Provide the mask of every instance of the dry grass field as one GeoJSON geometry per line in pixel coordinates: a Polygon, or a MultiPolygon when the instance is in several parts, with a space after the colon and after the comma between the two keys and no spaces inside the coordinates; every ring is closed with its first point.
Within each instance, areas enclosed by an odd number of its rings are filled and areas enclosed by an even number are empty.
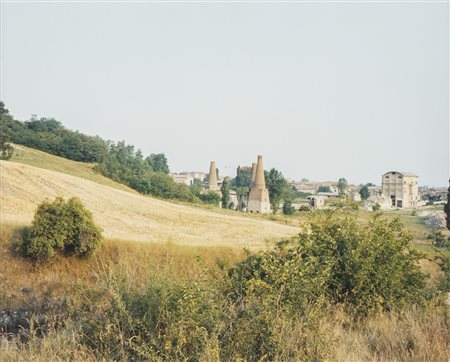
{"type": "Polygon", "coordinates": [[[94,171],[95,164],[91,163],[79,162],[67,159],[34,149],[19,145],[13,144],[14,152],[11,161],[37,167],[59,172],[83,178],[97,183],[115,188],[132,192],[136,192],[125,185],[116,182],[94,171]]]}
{"type": "MultiPolygon", "coordinates": [[[[173,203],[144,196],[134,192],[130,192],[72,175],[9,161],[0,161],[1,193],[0,197],[1,209],[0,220],[1,224],[26,225],[31,223],[35,209],[41,201],[59,196],[67,197],[78,196],[87,208],[93,212],[95,221],[102,227],[106,238],[148,242],[170,242],[178,244],[201,245],[219,245],[253,248],[263,247],[266,241],[276,240],[296,233],[298,228],[258,218],[216,212],[212,209],[206,209],[173,203]]],[[[69,161],[65,160],[72,168],[72,174],[78,169],[69,161]]]]}

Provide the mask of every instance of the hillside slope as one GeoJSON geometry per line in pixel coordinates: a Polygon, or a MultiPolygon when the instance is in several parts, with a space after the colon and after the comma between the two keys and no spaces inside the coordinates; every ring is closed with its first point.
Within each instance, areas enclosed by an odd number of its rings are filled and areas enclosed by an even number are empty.
{"type": "Polygon", "coordinates": [[[12,144],[14,148],[14,152],[10,161],[12,161],[37,167],[59,172],[83,178],[108,186],[127,191],[136,192],[125,185],[114,181],[94,171],[95,164],[91,163],[79,162],[71,160],[34,149],[23,146],[22,145],[12,144]]]}
{"type": "Polygon", "coordinates": [[[299,230],[297,228],[260,219],[236,215],[234,216],[203,209],[171,203],[104,185],[79,177],[9,161],[0,161],[1,188],[0,203],[0,223],[25,225],[30,224],[37,205],[46,198],[52,199],[58,196],[70,197],[75,196],[79,197],[89,210],[93,212],[95,221],[103,228],[105,237],[113,239],[160,242],[172,242],[180,244],[203,245],[230,245],[250,247],[262,247],[265,240],[274,240],[294,234],[299,230]]]}

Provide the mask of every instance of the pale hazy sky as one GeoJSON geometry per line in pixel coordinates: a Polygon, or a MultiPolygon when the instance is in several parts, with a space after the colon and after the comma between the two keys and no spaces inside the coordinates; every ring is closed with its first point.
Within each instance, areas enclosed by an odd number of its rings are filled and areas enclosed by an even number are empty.
{"type": "Polygon", "coordinates": [[[168,156],[171,171],[208,170],[210,160],[215,160],[222,174],[233,174],[236,166],[252,164],[258,154],[263,154],[266,168],[277,167],[286,177],[295,179],[336,180],[344,175],[352,183],[369,182],[381,183],[381,173],[392,170],[416,172],[421,178],[421,184],[446,185],[449,175],[449,3],[291,3],[251,3],[245,2],[219,3],[25,3],[3,2],[1,6],[2,74],[1,97],[12,114],[21,121],[33,114],[55,117],[68,128],[114,140],[123,140],[142,149],[145,154],[163,152],[168,156]]]}

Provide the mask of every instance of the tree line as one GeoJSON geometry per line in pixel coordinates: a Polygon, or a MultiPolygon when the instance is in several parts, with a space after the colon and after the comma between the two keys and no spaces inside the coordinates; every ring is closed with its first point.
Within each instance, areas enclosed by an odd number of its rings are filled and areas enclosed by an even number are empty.
{"type": "Polygon", "coordinates": [[[105,140],[98,136],[89,136],[82,133],[65,128],[61,122],[52,118],[39,118],[32,116],[30,120],[22,122],[15,119],[6,108],[4,103],[0,101],[0,119],[1,123],[0,134],[0,153],[3,159],[9,159],[13,153],[13,149],[9,143],[18,144],[39,150],[75,161],[96,163],[95,170],[103,175],[116,181],[125,184],[141,193],[163,198],[190,201],[201,201],[186,185],[179,185],[168,175],[169,171],[168,161],[164,153],[151,154],[145,158],[141,150],[137,149],[132,145],[128,145],[124,141],[116,142],[105,140]]]}

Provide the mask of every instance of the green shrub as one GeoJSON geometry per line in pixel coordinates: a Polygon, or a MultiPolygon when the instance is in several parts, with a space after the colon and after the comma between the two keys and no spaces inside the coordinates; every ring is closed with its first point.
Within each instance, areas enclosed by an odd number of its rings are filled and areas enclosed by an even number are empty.
{"type": "Polygon", "coordinates": [[[209,190],[204,193],[200,194],[199,197],[202,201],[208,204],[215,205],[219,205],[221,200],[221,196],[216,192],[211,190],[209,190]]]}
{"type": "Polygon", "coordinates": [[[290,200],[286,200],[283,204],[282,208],[283,214],[287,215],[291,215],[294,214],[295,210],[294,206],[293,206],[291,201],[290,200]]]}
{"type": "Polygon", "coordinates": [[[367,224],[359,224],[349,217],[339,218],[324,214],[321,218],[312,222],[308,230],[303,231],[292,241],[280,244],[278,249],[250,257],[230,271],[233,286],[232,291],[236,298],[259,295],[266,302],[272,298],[272,302],[290,308],[293,313],[302,314],[305,308],[321,298],[325,298],[331,302],[344,304],[362,316],[380,311],[400,308],[408,302],[419,302],[423,299],[424,276],[417,263],[422,255],[410,247],[411,235],[405,231],[398,219],[389,222],[376,217],[367,224]]]}
{"type": "Polygon", "coordinates": [[[433,247],[434,246],[440,248],[445,248],[450,249],[450,238],[446,238],[442,232],[441,231],[437,231],[431,234],[426,238],[432,240],[433,247]]]}
{"type": "Polygon", "coordinates": [[[125,276],[112,274],[103,293],[95,292],[95,303],[90,299],[86,308],[82,308],[81,317],[83,333],[87,338],[84,342],[99,352],[102,357],[108,360],[155,361],[198,361],[217,360],[217,333],[220,326],[219,317],[220,294],[214,284],[205,280],[196,279],[185,282],[177,282],[167,278],[156,277],[149,280],[148,284],[138,291],[130,290],[125,276]],[[93,309],[97,318],[92,319],[93,309]]]}
{"type": "Polygon", "coordinates": [[[85,209],[79,198],[72,198],[67,201],[60,197],[52,201],[45,201],[40,204],[34,216],[32,226],[28,229],[24,238],[19,247],[23,255],[37,261],[45,261],[52,257],[57,253],[69,255],[74,254],[80,257],[92,254],[98,246],[101,240],[101,229],[94,224],[91,213],[85,209]]]}
{"type": "Polygon", "coordinates": [[[375,212],[380,211],[381,207],[382,206],[378,203],[376,203],[372,205],[372,210],[375,212]]]}

